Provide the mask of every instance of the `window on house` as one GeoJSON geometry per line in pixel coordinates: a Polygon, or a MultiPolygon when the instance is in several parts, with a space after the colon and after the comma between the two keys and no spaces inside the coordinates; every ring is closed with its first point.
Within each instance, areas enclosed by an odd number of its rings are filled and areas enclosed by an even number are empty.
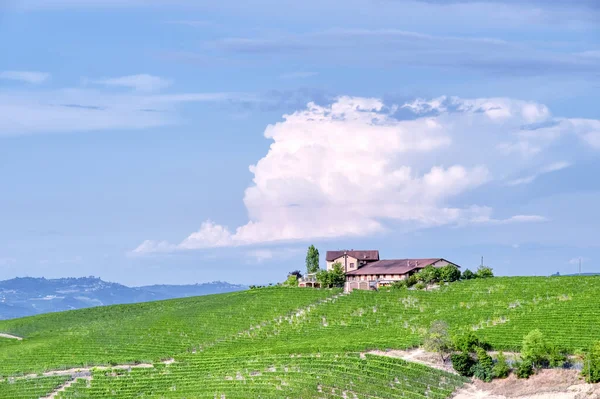
{"type": "Polygon", "coordinates": [[[350,263],[350,268],[354,268],[354,263],[350,263]]]}

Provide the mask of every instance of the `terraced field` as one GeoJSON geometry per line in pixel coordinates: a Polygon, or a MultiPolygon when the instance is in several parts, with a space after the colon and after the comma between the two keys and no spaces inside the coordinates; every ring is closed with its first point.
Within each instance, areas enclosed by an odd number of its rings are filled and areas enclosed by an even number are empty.
{"type": "MultiPolygon", "coordinates": [[[[445,398],[464,381],[453,375],[401,360],[360,354],[370,349],[407,348],[419,345],[427,328],[434,320],[445,320],[453,332],[473,330],[497,349],[518,349],[524,335],[534,328],[540,328],[549,340],[573,352],[587,347],[600,338],[600,276],[547,278],[537,277],[500,278],[460,282],[429,291],[406,290],[383,292],[356,291],[346,296],[335,290],[291,289],[276,288],[180,300],[92,309],[0,322],[0,332],[24,337],[23,341],[0,339],[0,373],[5,377],[57,368],[82,367],[88,364],[153,363],[155,367],[91,371],[91,381],[80,379],[58,396],[62,398],[285,398],[341,397],[348,398],[445,398]],[[166,365],[159,361],[172,357],[175,363],[166,365]]],[[[0,385],[0,397],[4,399],[7,385],[0,385]]]]}

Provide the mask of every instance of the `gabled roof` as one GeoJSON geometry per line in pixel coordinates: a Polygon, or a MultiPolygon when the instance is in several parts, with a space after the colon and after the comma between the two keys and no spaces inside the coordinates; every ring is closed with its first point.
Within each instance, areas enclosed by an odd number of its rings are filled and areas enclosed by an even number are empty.
{"type": "Polygon", "coordinates": [[[326,251],[326,261],[333,261],[343,256],[346,254],[355,258],[359,260],[371,261],[375,261],[379,260],[379,250],[339,250],[335,251],[326,251]]]}
{"type": "Polygon", "coordinates": [[[445,261],[452,265],[459,266],[442,258],[429,258],[425,259],[403,259],[381,260],[367,264],[359,269],[347,272],[346,275],[362,275],[405,274],[413,270],[424,268],[441,260],[445,261]]]}

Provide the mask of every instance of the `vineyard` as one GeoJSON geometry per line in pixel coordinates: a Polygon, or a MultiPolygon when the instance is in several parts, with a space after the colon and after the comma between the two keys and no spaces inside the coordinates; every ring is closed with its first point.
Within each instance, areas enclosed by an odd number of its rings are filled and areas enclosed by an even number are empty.
{"type": "Polygon", "coordinates": [[[38,397],[58,383],[42,377],[14,378],[33,372],[100,365],[151,363],[147,368],[91,370],[91,380],[80,379],[56,397],[65,398],[286,398],[445,398],[465,381],[460,377],[398,359],[361,354],[372,349],[400,349],[418,346],[427,328],[436,320],[445,320],[453,333],[472,331],[499,350],[518,350],[524,335],[536,328],[542,330],[549,341],[573,353],[588,346],[600,338],[600,277],[516,277],[464,281],[429,290],[355,291],[348,295],[336,290],[272,288],[194,298],[81,310],[0,322],[0,332],[23,337],[23,341],[0,339],[0,397],[38,397]],[[8,395],[19,386],[28,393],[23,396],[8,395]],[[160,361],[170,358],[175,362],[167,364],[160,361]]]}

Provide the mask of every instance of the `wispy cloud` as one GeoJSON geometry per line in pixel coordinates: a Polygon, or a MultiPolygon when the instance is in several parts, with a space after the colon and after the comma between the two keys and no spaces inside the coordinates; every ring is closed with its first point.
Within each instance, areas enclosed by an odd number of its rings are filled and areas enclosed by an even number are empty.
{"type": "Polygon", "coordinates": [[[0,71],[0,79],[20,81],[32,84],[38,84],[42,83],[47,80],[50,76],[50,74],[41,72],[25,71],[0,71]]]}
{"type": "Polygon", "coordinates": [[[582,265],[583,263],[587,263],[589,260],[588,258],[584,257],[577,257],[570,259],[568,263],[572,265],[578,265],[581,261],[582,265]]]}
{"type": "Polygon", "coordinates": [[[281,74],[280,77],[282,79],[302,79],[312,77],[318,75],[318,72],[305,72],[299,71],[297,72],[293,72],[281,74]]]}
{"type": "Polygon", "coordinates": [[[220,25],[212,21],[202,20],[169,20],[171,21],[167,21],[164,23],[171,25],[179,25],[198,28],[199,27],[215,27],[220,25]]]}
{"type": "Polygon", "coordinates": [[[476,218],[466,223],[473,224],[479,224],[500,225],[504,225],[522,223],[537,223],[550,221],[547,217],[539,215],[516,215],[505,219],[496,219],[488,217],[476,218]]]}
{"type": "Polygon", "coordinates": [[[247,62],[270,62],[274,59],[301,60],[306,64],[333,65],[354,65],[369,66],[404,65],[439,68],[450,68],[476,70],[490,73],[517,76],[557,75],[578,73],[596,77],[600,66],[600,57],[591,57],[584,52],[567,52],[532,43],[512,42],[490,37],[453,36],[435,35],[395,29],[344,29],[338,28],[306,33],[281,35],[275,38],[269,37],[228,37],[205,42],[203,57],[228,58],[233,61],[238,59],[247,62]]]}
{"type": "Polygon", "coordinates": [[[178,110],[182,103],[225,103],[247,102],[257,101],[252,96],[239,93],[197,93],[151,94],[144,92],[101,91],[84,88],[72,88],[46,91],[4,91],[0,93],[0,129],[0,136],[23,134],[81,132],[117,129],[137,129],[157,127],[181,122],[178,110]]]}
{"type": "Polygon", "coordinates": [[[95,80],[90,80],[91,83],[113,87],[123,87],[145,92],[159,91],[160,90],[168,87],[172,84],[170,80],[147,74],[138,74],[136,75],[132,75],[120,77],[95,80]]]}
{"type": "Polygon", "coordinates": [[[303,252],[303,248],[287,248],[260,248],[249,250],[244,253],[245,256],[252,260],[252,263],[262,263],[266,261],[270,261],[274,260],[283,261],[287,260],[303,252]]]}
{"type": "Polygon", "coordinates": [[[83,86],[50,90],[3,90],[0,95],[0,136],[37,133],[80,132],[120,129],[137,129],[158,127],[182,122],[179,111],[182,104],[203,103],[218,107],[233,113],[256,111],[288,110],[303,106],[311,100],[324,101],[330,98],[321,91],[309,89],[275,90],[255,93],[241,92],[155,92],[169,80],[161,78],[152,79],[138,78],[145,75],[132,75],[132,77],[111,79],[89,79],[83,82],[83,86]],[[96,80],[108,85],[101,89],[89,86],[91,82],[96,80]],[[131,90],[119,90],[120,87],[126,87],[131,90]]]}
{"type": "Polygon", "coordinates": [[[533,174],[523,177],[512,180],[506,183],[508,184],[506,185],[513,186],[527,184],[531,183],[535,180],[540,176],[549,173],[562,170],[571,166],[572,164],[565,161],[556,162],[541,168],[533,174]]]}

